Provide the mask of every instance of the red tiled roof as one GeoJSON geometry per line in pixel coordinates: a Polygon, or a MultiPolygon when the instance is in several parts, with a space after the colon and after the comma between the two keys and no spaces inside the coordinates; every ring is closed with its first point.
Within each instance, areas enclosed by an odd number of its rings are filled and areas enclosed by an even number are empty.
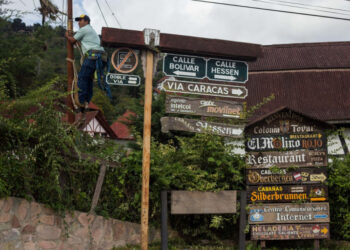
{"type": "Polygon", "coordinates": [[[325,69],[330,68],[334,69],[345,68],[350,68],[350,58],[349,54],[350,48],[350,42],[330,42],[326,43],[311,43],[295,44],[275,45],[263,46],[263,56],[259,58],[254,62],[249,62],[249,71],[268,71],[275,70],[298,69],[325,69]]]}
{"type": "Polygon", "coordinates": [[[136,115],[134,112],[130,111],[126,111],[122,116],[118,118],[116,122],[115,122],[110,126],[111,128],[114,132],[117,135],[118,139],[129,140],[133,140],[134,138],[127,124],[131,123],[131,117],[136,116],[136,115]]]}
{"type": "Polygon", "coordinates": [[[350,120],[350,70],[348,71],[334,71],[312,72],[295,72],[251,74],[249,80],[246,84],[249,92],[247,100],[248,108],[262,102],[264,97],[270,96],[271,94],[275,94],[275,99],[265,105],[257,111],[252,119],[254,119],[281,106],[287,106],[296,111],[324,121],[339,120],[350,120]]]}
{"type": "Polygon", "coordinates": [[[275,95],[275,100],[273,100],[258,110],[251,119],[255,119],[282,106],[287,106],[296,111],[324,121],[336,121],[350,120],[350,42],[332,42],[326,43],[294,44],[263,46],[264,55],[255,62],[249,62],[249,79],[246,84],[249,93],[247,100],[248,108],[262,102],[263,98],[273,94],[275,95]]]}

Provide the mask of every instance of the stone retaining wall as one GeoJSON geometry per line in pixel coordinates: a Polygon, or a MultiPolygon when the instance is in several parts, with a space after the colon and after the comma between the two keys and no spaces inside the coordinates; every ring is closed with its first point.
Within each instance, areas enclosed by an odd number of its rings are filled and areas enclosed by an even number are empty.
{"type": "MultiPolygon", "coordinates": [[[[102,217],[80,212],[68,213],[63,217],[58,215],[52,210],[47,208],[43,205],[35,202],[29,202],[23,199],[9,197],[5,199],[0,200],[0,249],[23,249],[27,250],[42,249],[73,250],[104,249],[110,249],[128,244],[139,244],[140,240],[140,225],[113,219],[106,219],[102,217]]],[[[152,230],[150,232],[150,241],[156,240],[160,240],[159,232],[152,230]]]]}

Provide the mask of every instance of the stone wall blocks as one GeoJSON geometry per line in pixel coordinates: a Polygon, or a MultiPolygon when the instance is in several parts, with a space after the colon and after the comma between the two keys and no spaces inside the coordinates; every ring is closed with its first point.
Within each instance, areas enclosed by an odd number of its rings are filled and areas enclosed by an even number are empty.
{"type": "Polygon", "coordinates": [[[20,222],[19,221],[19,220],[15,214],[12,219],[12,228],[20,228],[21,226],[20,222]]]}
{"type": "Polygon", "coordinates": [[[12,218],[12,214],[10,213],[1,213],[0,216],[0,223],[5,223],[9,222],[12,218]]]}
{"type": "Polygon", "coordinates": [[[49,225],[54,225],[55,223],[55,216],[51,215],[46,215],[44,214],[40,216],[39,219],[40,223],[46,224],[49,225]]]}
{"type": "Polygon", "coordinates": [[[82,225],[86,227],[90,225],[88,224],[92,224],[95,218],[95,216],[91,214],[85,213],[80,213],[78,216],[78,220],[81,224],[82,225]]]}
{"type": "Polygon", "coordinates": [[[19,220],[22,221],[25,219],[28,213],[29,207],[29,202],[26,200],[22,200],[19,205],[17,209],[16,214],[19,220]]]}
{"type": "Polygon", "coordinates": [[[4,202],[4,205],[1,211],[3,212],[1,213],[8,213],[12,208],[14,199],[10,198],[6,198],[4,202]]]}
{"type": "Polygon", "coordinates": [[[26,242],[25,244],[24,242],[23,250],[36,250],[35,245],[35,243],[31,242],[26,242]]]}
{"type": "Polygon", "coordinates": [[[49,240],[55,240],[60,238],[61,234],[61,229],[51,226],[50,226],[39,224],[36,228],[36,230],[37,234],[40,239],[49,240]]]}
{"type": "Polygon", "coordinates": [[[57,243],[53,241],[39,241],[38,244],[39,249],[53,249],[57,248],[57,243]]]}

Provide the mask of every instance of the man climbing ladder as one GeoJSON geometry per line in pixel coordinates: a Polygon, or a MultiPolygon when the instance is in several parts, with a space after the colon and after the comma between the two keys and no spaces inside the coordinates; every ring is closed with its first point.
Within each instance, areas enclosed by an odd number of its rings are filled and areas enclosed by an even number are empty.
{"type": "MultiPolygon", "coordinates": [[[[101,57],[104,52],[104,48],[100,46],[100,38],[91,26],[90,23],[90,18],[84,14],[74,19],[79,22],[79,29],[74,36],[66,32],[65,36],[71,44],[75,44],[78,40],[81,44],[81,46],[84,57],[85,58],[78,75],[78,97],[80,105],[79,112],[84,112],[88,107],[88,105],[92,98],[93,94],[93,79],[94,73],[96,69],[96,64],[98,67],[98,75],[101,76],[101,69],[103,72],[102,65],[102,61],[101,57]]],[[[98,80],[99,86],[100,84],[101,77],[98,80]]]]}

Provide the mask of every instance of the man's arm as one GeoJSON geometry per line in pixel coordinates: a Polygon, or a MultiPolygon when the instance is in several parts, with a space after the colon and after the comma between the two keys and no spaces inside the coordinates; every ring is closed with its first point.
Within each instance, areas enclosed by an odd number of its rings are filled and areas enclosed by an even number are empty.
{"type": "Polygon", "coordinates": [[[74,37],[70,35],[68,31],[66,31],[65,36],[67,39],[71,44],[75,44],[77,41],[74,37]]]}

